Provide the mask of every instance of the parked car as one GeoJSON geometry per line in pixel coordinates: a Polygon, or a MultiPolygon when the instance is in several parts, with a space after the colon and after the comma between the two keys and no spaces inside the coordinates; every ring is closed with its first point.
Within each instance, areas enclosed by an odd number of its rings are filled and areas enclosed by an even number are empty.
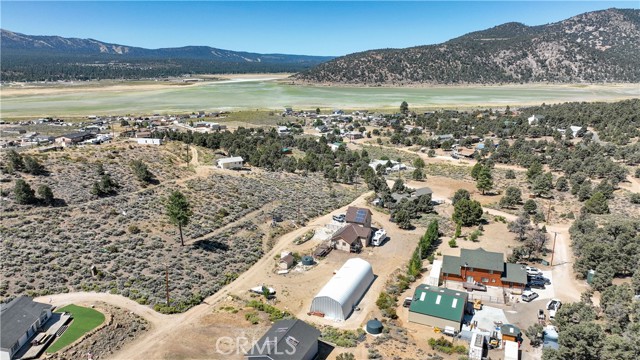
{"type": "Polygon", "coordinates": [[[522,294],[521,297],[522,301],[529,302],[539,297],[539,294],[535,292],[529,290],[525,290],[522,294]]]}
{"type": "Polygon", "coordinates": [[[534,267],[526,266],[525,269],[528,275],[541,275],[542,272],[538,269],[534,267]]]}
{"type": "Polygon", "coordinates": [[[544,285],[550,285],[551,283],[550,279],[541,275],[537,274],[539,275],[530,275],[528,276],[530,281],[534,280],[538,281],[542,281],[546,284],[544,285]]]}
{"type": "Polygon", "coordinates": [[[346,215],[344,214],[337,214],[339,215],[334,215],[332,216],[333,220],[337,221],[338,222],[344,222],[345,220],[346,215]]]}
{"type": "Polygon", "coordinates": [[[545,285],[544,281],[536,280],[530,280],[527,285],[531,288],[541,289],[545,289],[545,285]]]}
{"type": "Polygon", "coordinates": [[[410,306],[412,302],[412,297],[407,297],[404,299],[403,306],[403,307],[407,308],[410,307],[410,306]]]}
{"type": "Polygon", "coordinates": [[[562,305],[561,301],[557,299],[551,299],[547,304],[547,309],[549,312],[549,318],[551,319],[555,318],[555,313],[556,315],[557,310],[559,310],[562,305]]]}
{"type": "Polygon", "coordinates": [[[464,282],[463,284],[463,288],[470,291],[476,290],[481,291],[487,291],[487,289],[486,285],[483,284],[478,282],[470,283],[472,282],[464,282]]]}

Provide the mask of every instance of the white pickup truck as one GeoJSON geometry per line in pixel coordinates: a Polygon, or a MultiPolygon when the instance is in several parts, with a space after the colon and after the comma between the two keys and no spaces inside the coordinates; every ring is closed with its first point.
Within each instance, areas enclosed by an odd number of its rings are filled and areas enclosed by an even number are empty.
{"type": "Polygon", "coordinates": [[[387,237],[386,231],[383,229],[378,229],[374,234],[372,240],[372,244],[375,246],[379,246],[384,242],[387,237]]]}

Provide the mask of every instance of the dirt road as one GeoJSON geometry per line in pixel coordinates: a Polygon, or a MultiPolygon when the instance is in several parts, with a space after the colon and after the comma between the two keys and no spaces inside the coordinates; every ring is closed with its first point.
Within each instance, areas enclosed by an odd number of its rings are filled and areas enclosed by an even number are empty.
{"type": "MultiPolygon", "coordinates": [[[[162,315],[162,321],[155,322],[151,330],[129,344],[121,351],[113,356],[114,359],[163,359],[169,357],[182,342],[188,342],[189,334],[200,331],[195,326],[203,317],[210,315],[217,304],[231,294],[243,293],[264,281],[265,274],[269,273],[273,267],[273,257],[291,246],[294,239],[303,234],[311,227],[322,226],[331,220],[331,213],[317,218],[304,227],[293,231],[282,236],[272,250],[266,254],[248,270],[241,275],[233,282],[223,288],[215,294],[205,299],[203,303],[182,314],[170,315],[162,315]],[[181,334],[178,339],[175,334],[181,334]]],[[[204,358],[214,356],[211,352],[215,342],[213,338],[211,344],[201,344],[202,352],[199,357],[204,358]]],[[[124,308],[133,310],[138,309],[139,305],[131,301],[133,304],[122,303],[124,308]]],[[[352,204],[361,204],[368,194],[364,194],[352,202],[352,204]]],[[[148,317],[141,314],[145,319],[148,317]]]]}
{"type": "Polygon", "coordinates": [[[154,327],[166,322],[171,316],[158,313],[148,306],[138,304],[137,302],[123,296],[105,293],[89,292],[77,292],[73,293],[69,293],[38,297],[35,301],[47,303],[60,307],[70,304],[86,305],[90,305],[97,302],[102,302],[128,310],[150,322],[151,326],[154,327]]]}

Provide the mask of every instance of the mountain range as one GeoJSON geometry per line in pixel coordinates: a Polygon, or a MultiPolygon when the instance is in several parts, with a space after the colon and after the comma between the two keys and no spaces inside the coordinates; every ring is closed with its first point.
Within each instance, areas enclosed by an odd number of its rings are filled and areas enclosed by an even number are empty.
{"type": "Polygon", "coordinates": [[[333,57],[278,54],[263,54],[225,50],[204,46],[189,46],[173,48],[148,49],[104,42],[93,39],[65,38],[58,36],[35,36],[18,33],[3,29],[0,31],[2,70],[3,80],[14,81],[111,78],[137,78],[171,76],[187,74],[211,73],[266,72],[297,72],[311,67],[331,59],[333,57]]]}
{"type": "Polygon", "coordinates": [[[598,82],[640,82],[640,9],[608,9],[578,15],[559,22],[537,26],[529,26],[514,22],[467,34],[440,44],[420,46],[402,49],[386,49],[372,50],[335,58],[331,57],[276,54],[262,54],[225,50],[203,46],[151,49],[108,43],[92,39],[67,38],[56,36],[34,36],[1,30],[0,56],[2,81],[19,81],[157,78],[195,74],[277,72],[298,72],[292,79],[297,82],[312,83],[369,85],[452,84],[488,84],[542,82],[563,83],[598,82]]]}
{"type": "Polygon", "coordinates": [[[609,9],[586,13],[559,22],[538,26],[529,26],[519,23],[508,23],[485,30],[467,34],[440,44],[400,49],[384,49],[367,51],[336,58],[295,76],[299,81],[316,83],[364,84],[368,85],[441,84],[553,82],[640,82],[640,9],[609,9]]]}

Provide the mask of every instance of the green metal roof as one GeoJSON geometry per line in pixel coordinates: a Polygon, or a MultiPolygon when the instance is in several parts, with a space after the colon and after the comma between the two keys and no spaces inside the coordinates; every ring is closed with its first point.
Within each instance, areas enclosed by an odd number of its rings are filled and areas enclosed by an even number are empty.
{"type": "Polygon", "coordinates": [[[463,291],[459,291],[421,284],[417,287],[413,297],[409,311],[449,320],[454,321],[461,321],[468,298],[468,294],[463,291]]]}
{"type": "Polygon", "coordinates": [[[454,256],[444,255],[443,258],[442,274],[453,274],[460,275],[460,268],[461,270],[460,261],[460,257],[454,256]]]}
{"type": "Polygon", "coordinates": [[[503,275],[501,279],[504,282],[508,282],[520,284],[527,284],[527,275],[525,270],[522,265],[518,264],[509,263],[505,263],[504,271],[502,275],[503,275]]]}
{"type": "Polygon", "coordinates": [[[460,262],[460,266],[466,266],[470,268],[498,271],[502,272],[504,269],[504,256],[502,253],[490,252],[480,248],[472,250],[470,249],[461,249],[460,262]]]}

